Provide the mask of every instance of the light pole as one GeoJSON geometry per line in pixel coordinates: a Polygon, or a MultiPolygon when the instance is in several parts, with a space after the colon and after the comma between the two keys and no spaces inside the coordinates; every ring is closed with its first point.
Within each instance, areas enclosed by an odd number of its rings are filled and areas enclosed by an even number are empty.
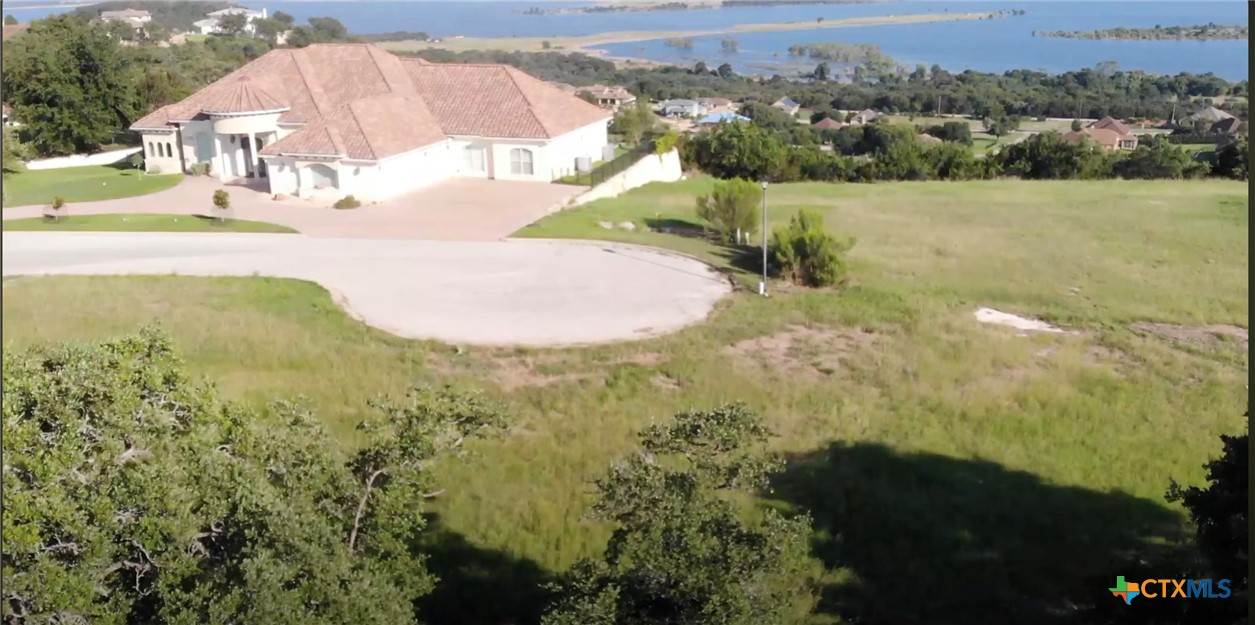
{"type": "Polygon", "coordinates": [[[762,206],[762,280],[760,283],[760,295],[767,296],[767,202],[767,197],[768,181],[765,179],[761,181],[763,193],[762,206]]]}

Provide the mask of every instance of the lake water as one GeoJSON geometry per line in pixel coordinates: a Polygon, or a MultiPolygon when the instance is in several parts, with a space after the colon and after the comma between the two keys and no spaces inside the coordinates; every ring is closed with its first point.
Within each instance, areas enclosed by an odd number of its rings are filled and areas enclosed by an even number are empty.
{"type": "MultiPolygon", "coordinates": [[[[527,7],[558,8],[582,4],[522,1],[508,2],[242,2],[249,7],[288,11],[301,22],[311,16],[332,16],[342,21],[351,32],[425,31],[434,36],[530,37],[587,35],[611,31],[658,30],[705,30],[741,24],[781,22],[815,22],[819,16],[829,20],[865,16],[1025,9],[1026,15],[993,20],[871,26],[736,34],[740,52],[724,56],[719,42],[727,36],[695,37],[693,50],[679,50],[654,41],[602,45],[608,54],[687,64],[701,60],[713,66],[726,61],[742,72],[768,72],[762,66],[813,67],[814,62],[788,58],[789,45],[831,42],[874,44],[903,64],[938,64],[951,71],[970,69],[999,72],[1014,69],[1039,69],[1056,72],[1092,67],[1102,61],[1115,61],[1122,69],[1140,69],[1156,73],[1209,72],[1234,80],[1248,78],[1248,41],[1095,41],[1032,37],[1033,30],[1089,30],[1117,27],[1185,26],[1207,23],[1248,25],[1248,3],[1235,1],[1021,1],[893,2],[851,5],[786,6],[599,14],[523,15],[527,7]]],[[[8,1],[3,9],[24,21],[67,9],[27,9],[8,1]]],[[[32,0],[26,4],[48,5],[47,0],[32,0]]]]}

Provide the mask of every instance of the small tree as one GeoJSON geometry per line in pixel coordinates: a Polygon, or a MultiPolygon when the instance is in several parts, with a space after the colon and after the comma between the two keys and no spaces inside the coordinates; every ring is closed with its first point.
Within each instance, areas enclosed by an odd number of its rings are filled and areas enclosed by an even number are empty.
{"type": "Polygon", "coordinates": [[[5,16],[4,21],[4,25],[15,25],[19,24],[18,20],[11,14],[5,16]]]}
{"type": "Polygon", "coordinates": [[[137,152],[128,159],[131,166],[137,169],[141,169],[144,168],[144,157],[142,152],[137,152]]]}
{"type": "Polygon", "coordinates": [[[546,40],[542,42],[542,49],[547,50],[551,49],[552,45],[550,41],[546,40]]]}
{"type": "Polygon", "coordinates": [[[599,495],[592,509],[599,519],[613,523],[614,531],[602,558],[578,562],[561,582],[551,587],[559,596],[542,620],[543,625],[689,624],[716,623],[723,625],[795,624],[804,622],[816,601],[810,578],[814,565],[809,556],[810,519],[806,517],[785,518],[774,510],[765,510],[755,522],[747,522],[732,500],[760,490],[779,463],[763,454],[768,432],[757,415],[741,405],[728,405],[710,412],[679,413],[672,424],[650,426],[640,436],[641,452],[615,464],[597,484],[599,495]]]}
{"type": "Polygon", "coordinates": [[[248,23],[246,15],[235,13],[225,15],[219,18],[218,24],[218,28],[221,33],[232,36],[241,34],[247,29],[248,23]]]}
{"type": "Polygon", "coordinates": [[[59,221],[67,212],[65,208],[66,203],[63,197],[59,196],[55,196],[49,206],[45,216],[54,220],[59,221]]]}
{"type": "Polygon", "coordinates": [[[762,199],[762,191],[758,183],[743,179],[733,179],[716,182],[711,194],[698,197],[696,211],[698,216],[709,224],[725,243],[733,243],[738,232],[749,234],[755,231],[760,217],[759,204],[762,199]]]}
{"type": "Polygon", "coordinates": [[[1072,131],[1079,131],[1083,128],[1083,124],[1080,119],[1073,119],[1070,127],[1072,131]]]}
{"type": "Polygon", "coordinates": [[[224,222],[228,212],[231,207],[230,198],[229,194],[223,189],[214,190],[213,199],[214,206],[217,211],[219,220],[224,222]]]}
{"type": "Polygon", "coordinates": [[[787,227],[773,232],[769,246],[770,263],[779,274],[798,284],[815,287],[842,285],[847,279],[844,255],[852,248],[855,242],[853,238],[841,241],[824,230],[822,215],[817,211],[803,209],[794,216],[787,227]]]}
{"type": "MultiPolygon", "coordinates": [[[[1221,436],[1223,447],[1222,455],[1206,464],[1208,485],[1204,488],[1196,487],[1183,488],[1173,480],[1167,494],[1168,501],[1180,501],[1189,512],[1196,527],[1199,550],[1207,560],[1213,575],[1232,580],[1233,591],[1244,597],[1248,588],[1249,568],[1248,542],[1249,530],[1247,501],[1249,489],[1249,432],[1238,436],[1221,436]]],[[[1238,613],[1246,615],[1244,607],[1238,613]]]]}

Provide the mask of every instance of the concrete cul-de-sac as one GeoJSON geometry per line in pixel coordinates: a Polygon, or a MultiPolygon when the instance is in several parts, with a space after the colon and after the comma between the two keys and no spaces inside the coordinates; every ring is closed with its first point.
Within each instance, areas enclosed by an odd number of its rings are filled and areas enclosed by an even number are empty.
{"type": "MultiPolygon", "coordinates": [[[[302,230],[300,234],[27,232],[3,233],[3,275],[111,275],[270,276],[309,280],[324,286],[350,314],[375,327],[403,337],[483,345],[565,346],[644,338],[672,332],[705,319],[719,299],[731,291],[727,278],[699,260],[651,248],[591,241],[502,240],[507,235],[549,212],[548,200],[562,201],[570,187],[546,184],[454,181],[426,193],[412,194],[395,203],[339,211],[270,200],[237,204],[235,217],[280,223],[302,230]],[[406,206],[418,196],[428,201],[406,206]],[[478,192],[459,193],[469,186],[478,192]]],[[[170,191],[137,198],[71,206],[71,214],[134,212],[204,213],[214,187],[191,178],[170,191]]],[[[40,207],[4,209],[5,219],[18,217],[17,210],[39,215],[40,207]]]]}

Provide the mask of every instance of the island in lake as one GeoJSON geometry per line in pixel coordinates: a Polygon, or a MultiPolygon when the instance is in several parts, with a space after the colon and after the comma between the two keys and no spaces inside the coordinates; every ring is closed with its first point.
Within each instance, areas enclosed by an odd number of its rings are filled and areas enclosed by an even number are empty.
{"type": "Polygon", "coordinates": [[[1164,27],[1157,25],[1152,28],[1117,28],[1089,31],[1033,31],[1033,36],[1096,40],[1105,39],[1138,40],[1248,40],[1248,26],[1220,25],[1209,23],[1205,25],[1193,26],[1172,26],[1164,27]]]}

